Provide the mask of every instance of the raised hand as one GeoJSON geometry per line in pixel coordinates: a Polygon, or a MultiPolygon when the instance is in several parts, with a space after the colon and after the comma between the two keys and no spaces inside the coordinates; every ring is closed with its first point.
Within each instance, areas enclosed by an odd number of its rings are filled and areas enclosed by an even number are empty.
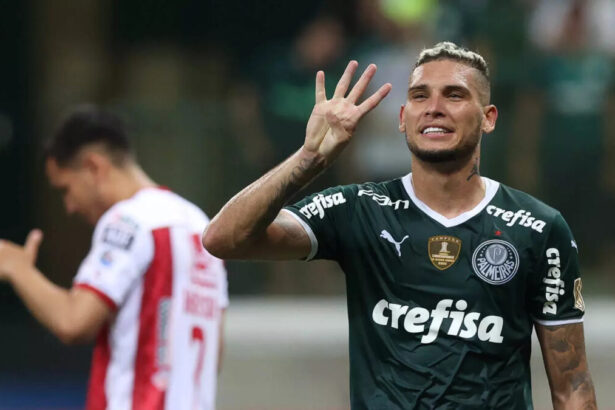
{"type": "Polygon", "coordinates": [[[39,247],[43,236],[40,230],[35,229],[30,232],[23,247],[6,240],[0,240],[0,280],[10,280],[12,275],[19,274],[20,270],[29,268],[35,265],[39,247]]]}
{"type": "Polygon", "coordinates": [[[327,101],[325,88],[324,71],[319,71],[316,76],[316,84],[315,88],[316,102],[307,125],[304,149],[322,156],[327,164],[335,159],[350,140],[358,123],[362,117],[378,105],[381,100],[391,91],[391,84],[387,83],[382,86],[373,94],[357,106],[357,102],[367,87],[377,69],[373,63],[368,66],[350,92],[346,94],[358,65],[357,61],[350,61],[336,87],[333,97],[327,101]]]}

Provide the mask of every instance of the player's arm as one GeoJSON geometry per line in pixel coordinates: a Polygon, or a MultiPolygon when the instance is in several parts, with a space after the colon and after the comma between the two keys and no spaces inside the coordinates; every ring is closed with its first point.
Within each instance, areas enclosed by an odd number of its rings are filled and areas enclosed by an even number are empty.
{"type": "Polygon", "coordinates": [[[89,341],[95,338],[103,324],[114,314],[111,309],[93,293],[76,288],[71,290],[67,290],[52,283],[34,266],[39,245],[42,239],[41,231],[32,231],[26,240],[26,244],[22,247],[4,240],[0,241],[0,279],[8,281],[34,317],[46,327],[64,343],[73,343],[89,341]]]}
{"type": "Polygon", "coordinates": [[[304,187],[335,160],[350,140],[359,120],[376,106],[390,91],[392,85],[386,84],[359,105],[357,101],[368,85],[376,70],[376,66],[371,64],[346,96],[353,76],[358,64],[351,60],[339,81],[332,98],[327,101],[323,72],[319,71],[316,76],[316,102],[307,125],[304,145],[292,156],[233,197],[212,220],[203,234],[203,244],[210,253],[224,259],[296,259],[305,257],[309,254],[311,245],[308,235],[299,223],[286,213],[279,212],[293,195],[304,187]]]}
{"type": "Polygon", "coordinates": [[[552,401],[555,410],[574,409],[581,409],[588,410],[597,408],[595,393],[591,376],[587,364],[582,323],[569,324],[553,326],[545,326],[537,324],[535,326],[551,391],[552,401]]]}

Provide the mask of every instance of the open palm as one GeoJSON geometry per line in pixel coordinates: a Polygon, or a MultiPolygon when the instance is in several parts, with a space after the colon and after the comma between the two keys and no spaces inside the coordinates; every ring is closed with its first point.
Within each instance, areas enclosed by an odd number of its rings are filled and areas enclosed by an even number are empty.
{"type": "Polygon", "coordinates": [[[350,140],[358,123],[362,117],[378,105],[381,100],[391,91],[391,84],[386,84],[357,106],[357,101],[366,89],[377,69],[373,63],[368,66],[350,92],[346,94],[358,65],[357,61],[350,61],[336,87],[333,97],[327,101],[325,88],[324,71],[319,71],[316,76],[316,102],[307,125],[304,148],[321,156],[329,163],[336,158],[350,140]]]}

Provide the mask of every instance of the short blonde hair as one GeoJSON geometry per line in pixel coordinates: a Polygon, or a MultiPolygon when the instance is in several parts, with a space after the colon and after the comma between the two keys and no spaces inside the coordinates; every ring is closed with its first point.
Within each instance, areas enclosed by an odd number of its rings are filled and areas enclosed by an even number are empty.
{"type": "Polygon", "coordinates": [[[490,78],[489,69],[486,60],[479,54],[475,52],[459,46],[452,42],[441,42],[430,48],[423,49],[414,65],[414,69],[428,62],[439,60],[453,60],[476,69],[482,74],[482,85],[483,90],[479,90],[485,99],[484,102],[488,104],[490,97],[490,78]]]}

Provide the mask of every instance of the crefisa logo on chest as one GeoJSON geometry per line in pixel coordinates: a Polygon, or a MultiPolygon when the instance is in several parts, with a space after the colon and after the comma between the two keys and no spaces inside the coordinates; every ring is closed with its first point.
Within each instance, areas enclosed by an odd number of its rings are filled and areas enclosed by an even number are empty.
{"type": "Polygon", "coordinates": [[[519,264],[519,256],[517,251],[513,245],[506,241],[498,239],[494,239],[483,242],[479,245],[474,252],[472,258],[472,264],[475,274],[483,280],[494,285],[501,285],[507,283],[514,277],[518,270],[519,264]]]}

